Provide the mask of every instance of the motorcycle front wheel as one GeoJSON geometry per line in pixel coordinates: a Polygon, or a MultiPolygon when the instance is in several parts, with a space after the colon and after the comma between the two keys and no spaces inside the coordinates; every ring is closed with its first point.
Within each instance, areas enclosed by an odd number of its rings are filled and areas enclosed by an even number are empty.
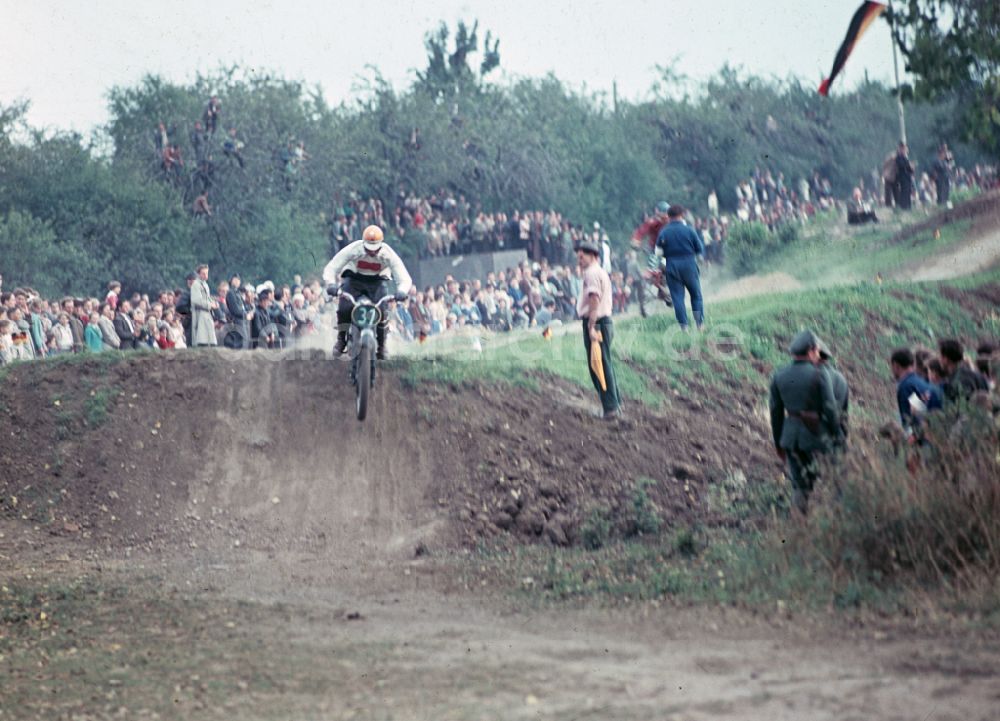
{"type": "Polygon", "coordinates": [[[363,344],[355,361],[356,365],[354,377],[356,390],[356,412],[358,421],[364,421],[367,414],[368,400],[371,387],[372,357],[372,347],[363,344]]]}

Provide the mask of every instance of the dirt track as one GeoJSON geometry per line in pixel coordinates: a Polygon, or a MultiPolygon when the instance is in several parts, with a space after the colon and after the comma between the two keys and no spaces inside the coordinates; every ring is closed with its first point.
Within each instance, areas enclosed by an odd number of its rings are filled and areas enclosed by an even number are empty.
{"type": "Polygon", "coordinates": [[[933,229],[953,220],[971,219],[972,225],[967,239],[955,247],[898,272],[898,278],[917,282],[927,281],[950,280],[988,270],[1000,263],[1000,191],[995,190],[983,194],[966,203],[942,212],[928,220],[901,233],[898,239],[902,240],[918,232],[933,229]]]}
{"type": "MultiPolygon", "coordinates": [[[[751,476],[778,472],[766,449],[766,429],[753,404],[726,411],[674,402],[666,414],[635,407],[633,423],[613,429],[590,419],[591,394],[562,383],[548,388],[544,399],[485,386],[410,388],[396,370],[383,377],[367,424],[353,421],[343,365],[309,359],[249,357],[224,353],[148,356],[117,365],[24,366],[6,379],[0,395],[0,719],[210,718],[269,719],[855,719],[994,720],[1000,707],[1000,649],[993,635],[873,627],[844,619],[792,620],[779,608],[761,613],[652,604],[608,610],[525,605],[465,551],[491,538],[543,544],[570,543],[592,503],[627,504],[633,479],[653,478],[652,493],[668,524],[694,517],[711,523],[703,499],[707,486],[735,465],[751,476]],[[702,471],[676,461],[698,455],[702,471]]],[[[983,256],[969,245],[960,258],[983,256]]]]}

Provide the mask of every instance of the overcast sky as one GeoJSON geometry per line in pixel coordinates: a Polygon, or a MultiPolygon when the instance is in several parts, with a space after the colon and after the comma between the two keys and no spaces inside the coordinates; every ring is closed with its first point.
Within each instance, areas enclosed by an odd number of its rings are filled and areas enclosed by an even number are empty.
{"type": "MultiPolygon", "coordinates": [[[[442,20],[479,19],[482,36],[487,28],[500,37],[501,68],[507,76],[538,76],[551,72],[573,86],[608,91],[616,79],[622,98],[644,98],[656,77],[655,66],[677,60],[677,69],[697,81],[711,76],[727,61],[759,75],[785,77],[793,74],[815,84],[827,73],[859,0],[621,0],[617,2],[525,0],[483,3],[466,0],[381,1],[303,0],[0,0],[0,104],[30,99],[29,121],[36,126],[85,132],[107,120],[106,93],[114,85],[131,85],[150,72],[180,83],[229,64],[277,72],[285,77],[320,85],[331,104],[347,98],[357,77],[367,74],[366,66],[375,66],[398,88],[403,88],[426,62],[422,36],[442,20]]],[[[892,54],[888,26],[880,19],[862,39],[833,89],[834,94],[856,85],[865,75],[888,82],[892,79],[892,54]]]]}

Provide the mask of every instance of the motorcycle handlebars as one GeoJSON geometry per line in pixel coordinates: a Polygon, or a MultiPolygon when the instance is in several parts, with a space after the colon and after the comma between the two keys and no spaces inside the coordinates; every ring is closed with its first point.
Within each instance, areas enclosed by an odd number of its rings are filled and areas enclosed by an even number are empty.
{"type": "MultiPolygon", "coordinates": [[[[396,294],[389,294],[384,296],[373,304],[377,307],[381,307],[384,302],[391,300],[395,300],[400,301],[406,298],[405,294],[398,293],[396,294]],[[400,296],[404,296],[401,299],[400,296]]],[[[345,297],[354,305],[358,305],[358,300],[353,295],[346,291],[340,290],[338,295],[345,297]]]]}

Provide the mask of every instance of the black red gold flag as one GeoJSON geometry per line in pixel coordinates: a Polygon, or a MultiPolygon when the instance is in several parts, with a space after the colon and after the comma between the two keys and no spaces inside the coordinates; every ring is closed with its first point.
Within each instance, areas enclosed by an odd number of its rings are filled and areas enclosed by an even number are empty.
{"type": "Polygon", "coordinates": [[[836,55],[831,73],[828,78],[824,79],[819,88],[819,93],[824,96],[828,96],[830,85],[844,67],[858,40],[886,8],[885,4],[877,2],[869,1],[863,3],[853,16],[846,36],[836,55]]]}

